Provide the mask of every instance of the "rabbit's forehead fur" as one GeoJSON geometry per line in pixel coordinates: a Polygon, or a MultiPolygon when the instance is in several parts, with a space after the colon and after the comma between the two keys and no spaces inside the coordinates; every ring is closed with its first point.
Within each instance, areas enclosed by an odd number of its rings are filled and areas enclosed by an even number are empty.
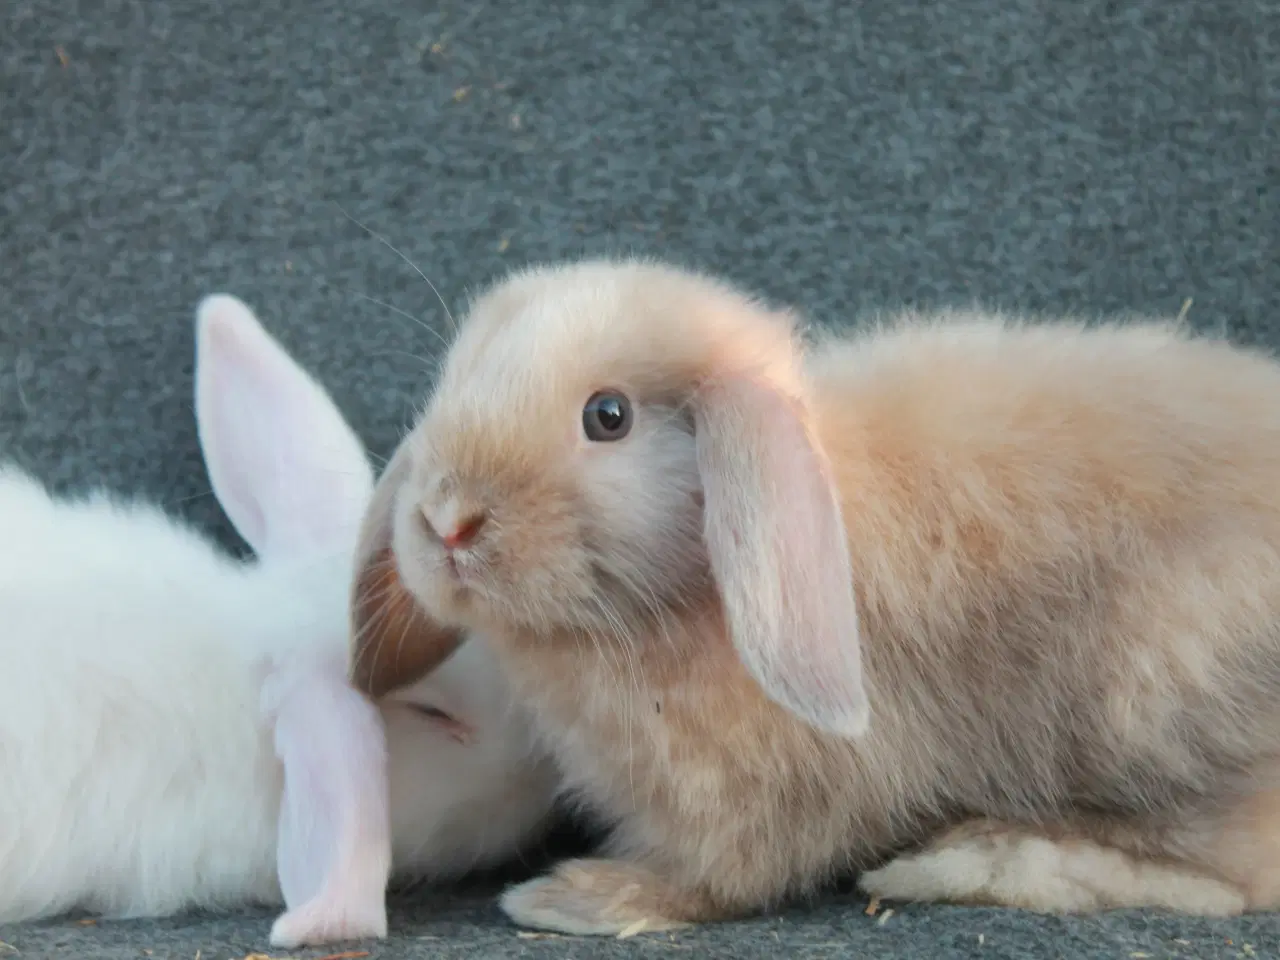
{"type": "MultiPolygon", "coordinates": [[[[729,373],[766,377],[777,383],[797,385],[794,321],[720,283],[694,273],[649,263],[598,260],[517,272],[477,298],[462,326],[410,443],[414,461],[410,486],[425,512],[456,501],[458,510],[483,510],[495,520],[472,552],[471,585],[510,616],[522,619],[533,609],[562,608],[566,600],[601,597],[601,578],[651,597],[665,593],[672,577],[690,578],[702,561],[698,533],[700,488],[688,401],[701,384],[729,373]],[[592,442],[583,434],[583,406],[597,391],[620,391],[632,404],[633,426],[621,442],[592,442]]],[[[419,542],[420,575],[429,579],[434,560],[429,543],[419,542]]]]}
{"type": "Polygon", "coordinates": [[[559,421],[566,406],[579,408],[595,389],[630,389],[641,400],[684,399],[700,381],[735,369],[777,377],[793,362],[791,320],[787,315],[769,310],[712,278],[656,264],[597,260],[565,266],[531,269],[512,275],[476,300],[448,357],[427,412],[433,444],[447,443],[447,433],[462,447],[506,436],[501,427],[518,423],[513,432],[522,437],[559,421]]]}
{"type": "Polygon", "coordinates": [[[595,391],[613,389],[626,393],[634,403],[682,405],[702,380],[735,370],[794,381],[791,318],[763,307],[711,278],[657,264],[595,260],[566,266],[535,268],[514,274],[477,299],[453,345],[419,427],[419,438],[442,466],[486,480],[525,479],[532,464],[560,465],[566,447],[579,443],[582,406],[595,391]]]}

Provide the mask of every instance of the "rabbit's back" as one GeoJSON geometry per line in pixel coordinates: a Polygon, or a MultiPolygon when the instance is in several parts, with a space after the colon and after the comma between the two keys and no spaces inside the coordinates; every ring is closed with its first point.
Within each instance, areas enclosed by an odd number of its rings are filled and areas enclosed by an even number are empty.
{"type": "Polygon", "coordinates": [[[10,920],[80,908],[114,914],[166,912],[180,906],[243,898],[246,888],[275,899],[274,841],[280,776],[259,715],[258,692],[261,669],[247,654],[251,640],[241,573],[200,537],[153,509],[113,501],[101,495],[55,504],[31,481],[8,471],[0,476],[0,526],[7,534],[0,560],[0,772],[0,919],[10,920]]]}
{"type": "Polygon", "coordinates": [[[1177,820],[1248,791],[1266,758],[1280,751],[1280,366],[1263,355],[1152,323],[1088,329],[1070,324],[1022,324],[964,315],[912,322],[814,352],[812,366],[822,436],[840,479],[863,617],[864,648],[879,731],[866,755],[878,781],[900,785],[925,808],[1032,820],[1078,808],[1177,820]]]}

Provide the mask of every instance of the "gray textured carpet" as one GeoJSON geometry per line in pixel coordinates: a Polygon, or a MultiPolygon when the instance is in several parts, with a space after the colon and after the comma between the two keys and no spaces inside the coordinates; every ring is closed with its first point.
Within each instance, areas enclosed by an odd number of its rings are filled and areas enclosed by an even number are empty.
{"type": "MultiPolygon", "coordinates": [[[[148,0],[2,0],[0,33],[0,449],[63,487],[99,483],[152,493],[234,540],[206,491],[190,414],[193,306],[217,288],[241,295],[330,386],[377,454],[386,454],[425,383],[433,341],[413,323],[362,298],[374,296],[437,326],[441,308],[411,268],[345,217],[339,206],[384,234],[432,277],[451,306],[510,263],[609,250],[649,251],[722,271],[832,323],[897,303],[986,303],[1037,310],[1177,312],[1189,298],[1191,319],[1280,346],[1280,9],[1274,0],[842,2],[423,2],[400,0],[148,0]]],[[[368,947],[375,957],[918,957],[1280,957],[1280,919],[1261,917],[1222,923],[1134,914],[1066,920],[967,909],[901,908],[882,926],[846,902],[669,938],[608,941],[521,938],[482,894],[415,896],[396,906],[391,941],[368,947]]],[[[269,917],[254,916],[0,929],[21,956],[238,957],[264,948],[269,917]]]]}

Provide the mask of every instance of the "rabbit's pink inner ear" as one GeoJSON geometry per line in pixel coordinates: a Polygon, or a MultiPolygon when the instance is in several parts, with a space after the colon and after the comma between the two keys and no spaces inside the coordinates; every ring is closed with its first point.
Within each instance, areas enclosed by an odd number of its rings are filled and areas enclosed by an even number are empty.
{"type": "Polygon", "coordinates": [[[857,611],[848,543],[837,495],[825,457],[813,446],[800,405],[766,383],[746,377],[728,377],[705,386],[697,400],[697,453],[705,500],[704,535],[735,648],[744,665],[771,698],[817,728],[843,736],[861,736],[869,726],[869,708],[862,675],[857,611]]]}
{"type": "Polygon", "coordinates": [[[285,775],[278,831],[277,866],[287,912],[276,924],[294,942],[323,942],[340,930],[356,936],[382,936],[386,926],[385,894],[391,868],[391,844],[385,733],[378,710],[346,682],[342,661],[305,667],[278,668],[264,688],[264,708],[274,722],[275,746],[285,775]]]}
{"type": "Polygon", "coordinates": [[[213,491],[237,530],[259,556],[347,547],[358,528],[373,485],[373,474],[361,442],[323,386],[290,356],[244,303],[227,294],[207,296],[197,309],[197,332],[195,410],[200,441],[213,491]]]}

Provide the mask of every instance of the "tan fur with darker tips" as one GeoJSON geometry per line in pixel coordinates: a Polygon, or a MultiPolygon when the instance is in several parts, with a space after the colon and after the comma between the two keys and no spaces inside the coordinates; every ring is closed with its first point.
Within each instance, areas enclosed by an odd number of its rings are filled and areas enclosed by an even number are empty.
{"type": "MultiPolygon", "coordinates": [[[[658,265],[594,262],[517,273],[475,302],[422,418],[401,449],[409,465],[383,510],[369,514],[366,557],[393,546],[401,583],[433,620],[490,632],[574,794],[617,827],[604,860],[578,861],[506,893],[503,906],[518,922],[583,934],[736,916],[815,889],[840,870],[876,868],[860,881],[869,892],[1067,911],[1149,905],[1218,915],[1280,905],[1280,366],[1264,356],[1154,322],[1088,329],[1070,322],[1027,324],[969,313],[903,317],[858,337],[818,339],[802,354],[792,321],[711,280],[658,265]],[[792,399],[834,473],[851,556],[870,729],[863,737],[837,737],[804,723],[762,691],[732,644],[701,540],[701,492],[688,413],[700,390],[728,374],[758,376],[792,399]],[[453,584],[413,518],[456,483],[492,516],[453,584]],[[604,387],[625,390],[638,409],[633,443],[590,445],[579,436],[582,402],[604,387]]],[[[377,655],[378,630],[359,622],[356,659],[377,655]]]]}

